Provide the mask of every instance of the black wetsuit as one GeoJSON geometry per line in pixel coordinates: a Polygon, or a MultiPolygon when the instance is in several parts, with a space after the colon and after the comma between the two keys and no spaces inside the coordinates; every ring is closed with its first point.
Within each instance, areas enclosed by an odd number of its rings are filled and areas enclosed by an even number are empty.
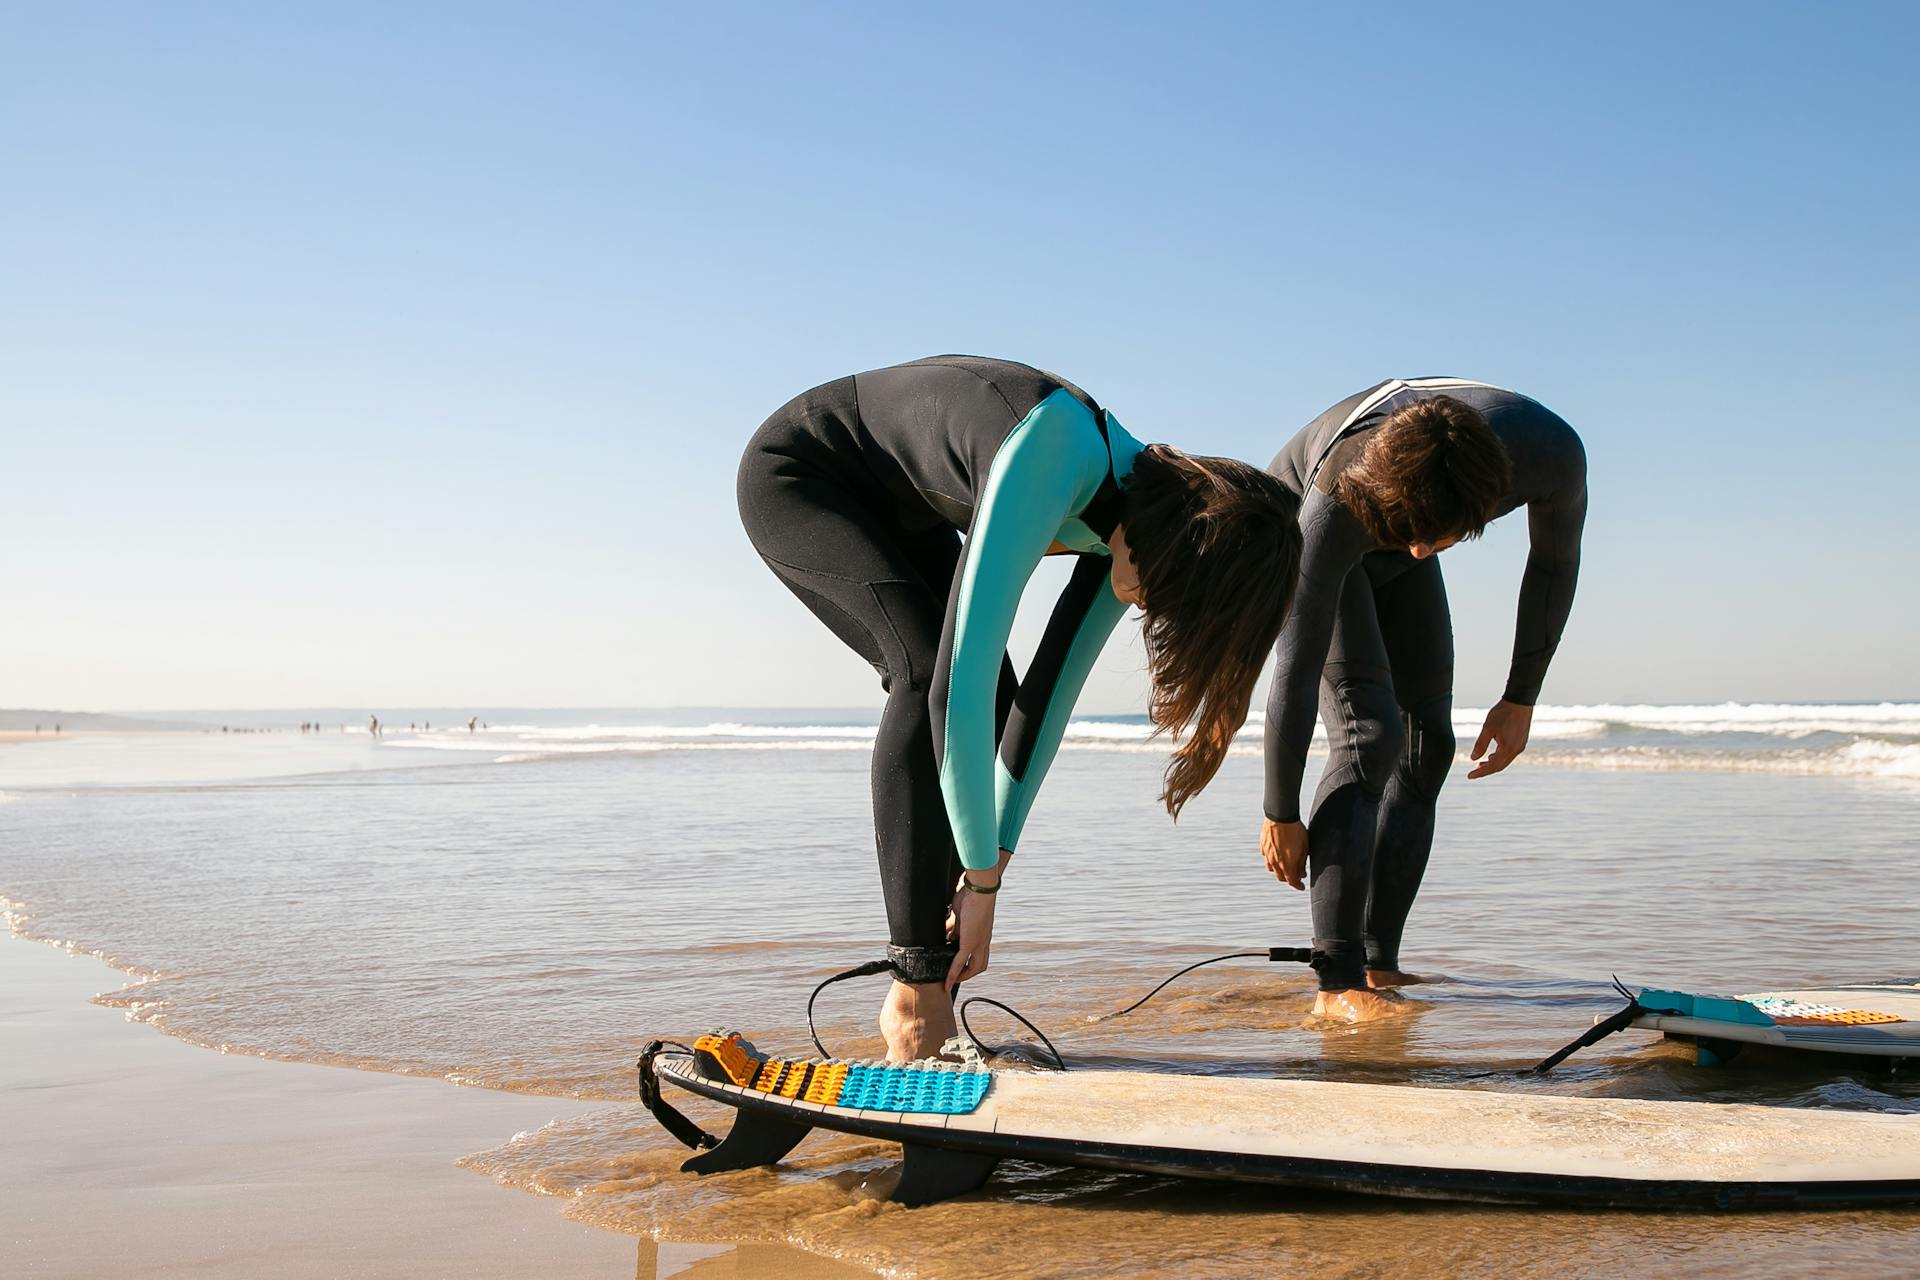
{"type": "Polygon", "coordinates": [[[1126,607],[1112,594],[1107,546],[1120,514],[1121,487],[1142,447],[1085,393],[1051,374],[1010,361],[946,355],[844,378],[803,394],[771,416],[747,446],[738,474],[741,519],[756,550],[789,589],[880,674],[887,694],[871,769],[875,827],[896,977],[916,984],[944,980],[953,955],[944,922],[961,867],[988,868],[1016,841],[1088,671],[1126,607]],[[1022,590],[1039,559],[1057,545],[1079,556],[1024,679],[1017,678],[1004,650],[1022,590]]]}
{"type": "Polygon", "coordinates": [[[1451,718],[1454,657],[1450,615],[1438,556],[1416,561],[1404,548],[1379,548],[1359,520],[1329,493],[1334,479],[1359,459],[1372,429],[1410,401],[1446,394],[1479,410],[1505,446],[1512,464],[1512,487],[1498,514],[1527,506],[1531,549],[1521,584],[1514,650],[1503,698],[1533,705],[1572,607],[1586,507],[1586,460],[1580,438],[1566,422],[1528,396],[1457,378],[1384,381],[1333,406],[1292,438],[1269,469],[1302,498],[1303,559],[1298,591],[1278,645],[1266,719],[1266,816],[1276,822],[1300,821],[1300,788],[1317,708],[1328,734],[1330,759],[1314,800],[1309,838],[1315,966],[1325,991],[1365,986],[1365,968],[1397,970],[1402,931],[1425,869],[1433,838],[1435,802],[1456,753],[1451,718]]]}

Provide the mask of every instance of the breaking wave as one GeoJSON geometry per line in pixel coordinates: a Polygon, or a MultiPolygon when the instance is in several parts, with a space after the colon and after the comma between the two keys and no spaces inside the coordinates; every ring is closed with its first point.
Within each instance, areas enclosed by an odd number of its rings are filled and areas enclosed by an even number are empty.
{"type": "MultiPolygon", "coordinates": [[[[1544,705],[1535,709],[1529,761],[1558,767],[1618,770],[1751,772],[1920,780],[1920,702],[1873,704],[1805,704],[1777,703],[1544,705]]],[[[430,733],[390,733],[383,747],[486,754],[494,763],[513,764],[587,756],[743,751],[862,752],[870,749],[876,730],[872,723],[781,723],[743,719],[695,724],[637,723],[574,726],[502,725],[470,733],[462,726],[430,733]]],[[[1063,750],[1092,752],[1158,752],[1167,748],[1143,716],[1076,718],[1065,730],[1063,750]]],[[[1478,734],[1486,709],[1457,707],[1452,722],[1464,754],[1478,734]]],[[[1233,755],[1255,756],[1262,750],[1263,717],[1256,711],[1237,739],[1233,755]]],[[[1315,750],[1324,750],[1325,730],[1315,726],[1315,750]]]]}

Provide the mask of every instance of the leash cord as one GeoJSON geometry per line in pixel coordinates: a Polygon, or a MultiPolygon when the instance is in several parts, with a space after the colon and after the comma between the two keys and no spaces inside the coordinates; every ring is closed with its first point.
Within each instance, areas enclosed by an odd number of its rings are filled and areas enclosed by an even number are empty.
{"type": "MultiPolygon", "coordinates": [[[[1311,963],[1311,953],[1308,948],[1277,948],[1224,954],[1190,964],[1172,974],[1134,1002],[1113,1012],[1089,1018],[1088,1024],[1097,1023],[1128,1015],[1146,1004],[1175,981],[1198,968],[1235,959],[1263,959],[1273,962],[1285,961],[1311,963]]],[[[962,1029],[987,1058],[1001,1056],[1007,1049],[989,1047],[974,1037],[967,1019],[967,1009],[975,1003],[985,1004],[1005,1012],[1038,1037],[1052,1058],[1055,1070],[1066,1070],[1064,1059],[1052,1042],[1034,1023],[1009,1005],[986,997],[973,997],[958,1003],[957,1012],[962,1029]]],[[[854,978],[893,970],[888,960],[871,961],[826,978],[814,988],[807,1001],[806,1014],[810,1038],[824,1060],[834,1057],[825,1047],[818,1034],[814,1013],[816,1000],[828,985],[854,978]]]]}

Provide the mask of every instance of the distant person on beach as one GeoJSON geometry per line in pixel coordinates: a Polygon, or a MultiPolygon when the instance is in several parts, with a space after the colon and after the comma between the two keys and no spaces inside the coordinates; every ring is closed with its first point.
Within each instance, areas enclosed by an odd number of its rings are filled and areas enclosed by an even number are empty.
{"type": "Polygon", "coordinates": [[[737,476],[740,511],[748,536],[773,573],[839,638],[876,669],[887,696],[872,757],[872,800],[894,979],[879,1020],[893,1060],[930,1056],[955,1032],[952,988],[986,970],[1000,880],[1085,678],[1128,604],[1143,609],[1153,724],[1183,736],[1166,771],[1162,801],[1174,815],[1220,768],[1289,604],[1299,553],[1297,498],[1263,470],[1231,459],[1190,456],[1166,445],[1141,445],[1086,393],[1054,375],[1011,361],[944,355],[841,379],[803,394],[772,415],[748,445],[737,476]],[[1004,652],[1021,593],[1043,556],[1077,558],[1032,663],[1021,678],[1004,652]]]}
{"type": "Polygon", "coordinates": [[[477,716],[470,718],[467,724],[467,728],[470,735],[474,733],[477,722],[477,716]]]}
{"type": "Polygon", "coordinates": [[[1452,377],[1385,381],[1332,407],[1293,437],[1269,468],[1298,496],[1304,547],[1297,599],[1279,640],[1265,724],[1266,792],[1260,851],[1269,870],[1298,890],[1310,875],[1317,1014],[1361,1022],[1394,1011],[1396,1004],[1379,990],[1422,980],[1401,969],[1401,937],[1432,848],[1436,800],[1454,759],[1452,626],[1438,553],[1523,505],[1527,508],[1531,549],[1521,583],[1513,654],[1503,696],[1487,715],[1471,752],[1473,779],[1500,773],[1526,748],[1534,705],[1573,604],[1587,503],[1585,452],[1574,428],[1533,399],[1486,384],[1452,377]],[[1307,821],[1299,797],[1317,710],[1327,729],[1331,752],[1307,821]]]}
{"type": "Polygon", "coordinates": [[[369,716],[369,733],[371,737],[376,738],[380,737],[380,724],[376,716],[369,716]]]}

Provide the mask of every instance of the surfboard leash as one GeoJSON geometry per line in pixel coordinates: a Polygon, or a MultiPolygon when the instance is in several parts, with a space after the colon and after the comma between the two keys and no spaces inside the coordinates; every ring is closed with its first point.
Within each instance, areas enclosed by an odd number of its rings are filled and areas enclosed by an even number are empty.
{"type": "Polygon", "coordinates": [[[1032,1022],[1013,1008],[999,1001],[985,997],[971,997],[958,1003],[957,1012],[961,1026],[968,1039],[978,1047],[984,1057],[991,1058],[1000,1056],[1006,1052],[1006,1048],[995,1048],[984,1043],[973,1033],[968,1021],[968,1009],[975,1004],[984,1004],[1001,1010],[1012,1017],[1037,1036],[1052,1057],[1054,1069],[1064,1071],[1068,1069],[1062,1056],[1049,1038],[1032,1022]]]}
{"type": "Polygon", "coordinates": [[[653,1040],[646,1045],[637,1063],[638,1089],[642,1102],[668,1132],[688,1147],[698,1150],[710,1149],[718,1145],[720,1139],[704,1130],[666,1101],[661,1093],[654,1065],[655,1058],[662,1052],[669,1049],[680,1051],[691,1057],[694,1052],[689,1046],[675,1041],[653,1040]]]}
{"type": "Polygon", "coordinates": [[[1544,1075],[1575,1052],[1628,1028],[1641,1017],[1651,1013],[1678,1012],[1651,1008],[1641,1004],[1638,996],[1614,975],[1612,981],[1614,989],[1628,1001],[1627,1005],[1608,1017],[1597,1022],[1583,1035],[1532,1067],[1521,1070],[1520,1075],[1544,1075]]]}
{"type": "Polygon", "coordinates": [[[1277,962],[1287,961],[1310,964],[1312,956],[1309,948],[1269,948],[1264,951],[1252,951],[1226,954],[1203,960],[1180,969],[1130,1005],[1114,1012],[1088,1018],[1088,1023],[1093,1024],[1124,1016],[1144,1005],[1177,979],[1198,968],[1234,959],[1254,958],[1277,962]]]}
{"type": "MultiPolygon", "coordinates": [[[[1090,1017],[1086,1020],[1089,1025],[1128,1015],[1143,1006],[1178,979],[1201,967],[1237,959],[1262,959],[1272,962],[1311,963],[1312,955],[1310,948],[1273,947],[1264,950],[1222,954],[1190,964],[1172,974],[1131,1004],[1110,1013],[1090,1017]]],[[[985,997],[971,997],[956,1003],[956,1012],[963,1030],[987,1058],[1002,1056],[1008,1047],[996,1048],[983,1043],[974,1035],[968,1022],[967,1011],[973,1004],[984,1004],[1005,1012],[1038,1037],[1052,1058],[1054,1069],[1067,1070],[1064,1058],[1047,1035],[1029,1019],[1008,1004],[985,997]]],[[[814,1015],[815,1002],[826,987],[839,982],[893,970],[889,960],[877,960],[864,963],[826,978],[814,987],[807,1001],[806,1013],[810,1039],[824,1060],[833,1058],[819,1037],[814,1015]]]]}
{"type": "Polygon", "coordinates": [[[867,962],[826,978],[813,988],[806,1005],[806,1015],[810,1038],[823,1059],[832,1059],[833,1055],[824,1047],[818,1034],[814,1016],[814,1006],[820,994],[827,987],[839,982],[883,972],[892,972],[894,966],[890,960],[883,959],[867,962]]]}

